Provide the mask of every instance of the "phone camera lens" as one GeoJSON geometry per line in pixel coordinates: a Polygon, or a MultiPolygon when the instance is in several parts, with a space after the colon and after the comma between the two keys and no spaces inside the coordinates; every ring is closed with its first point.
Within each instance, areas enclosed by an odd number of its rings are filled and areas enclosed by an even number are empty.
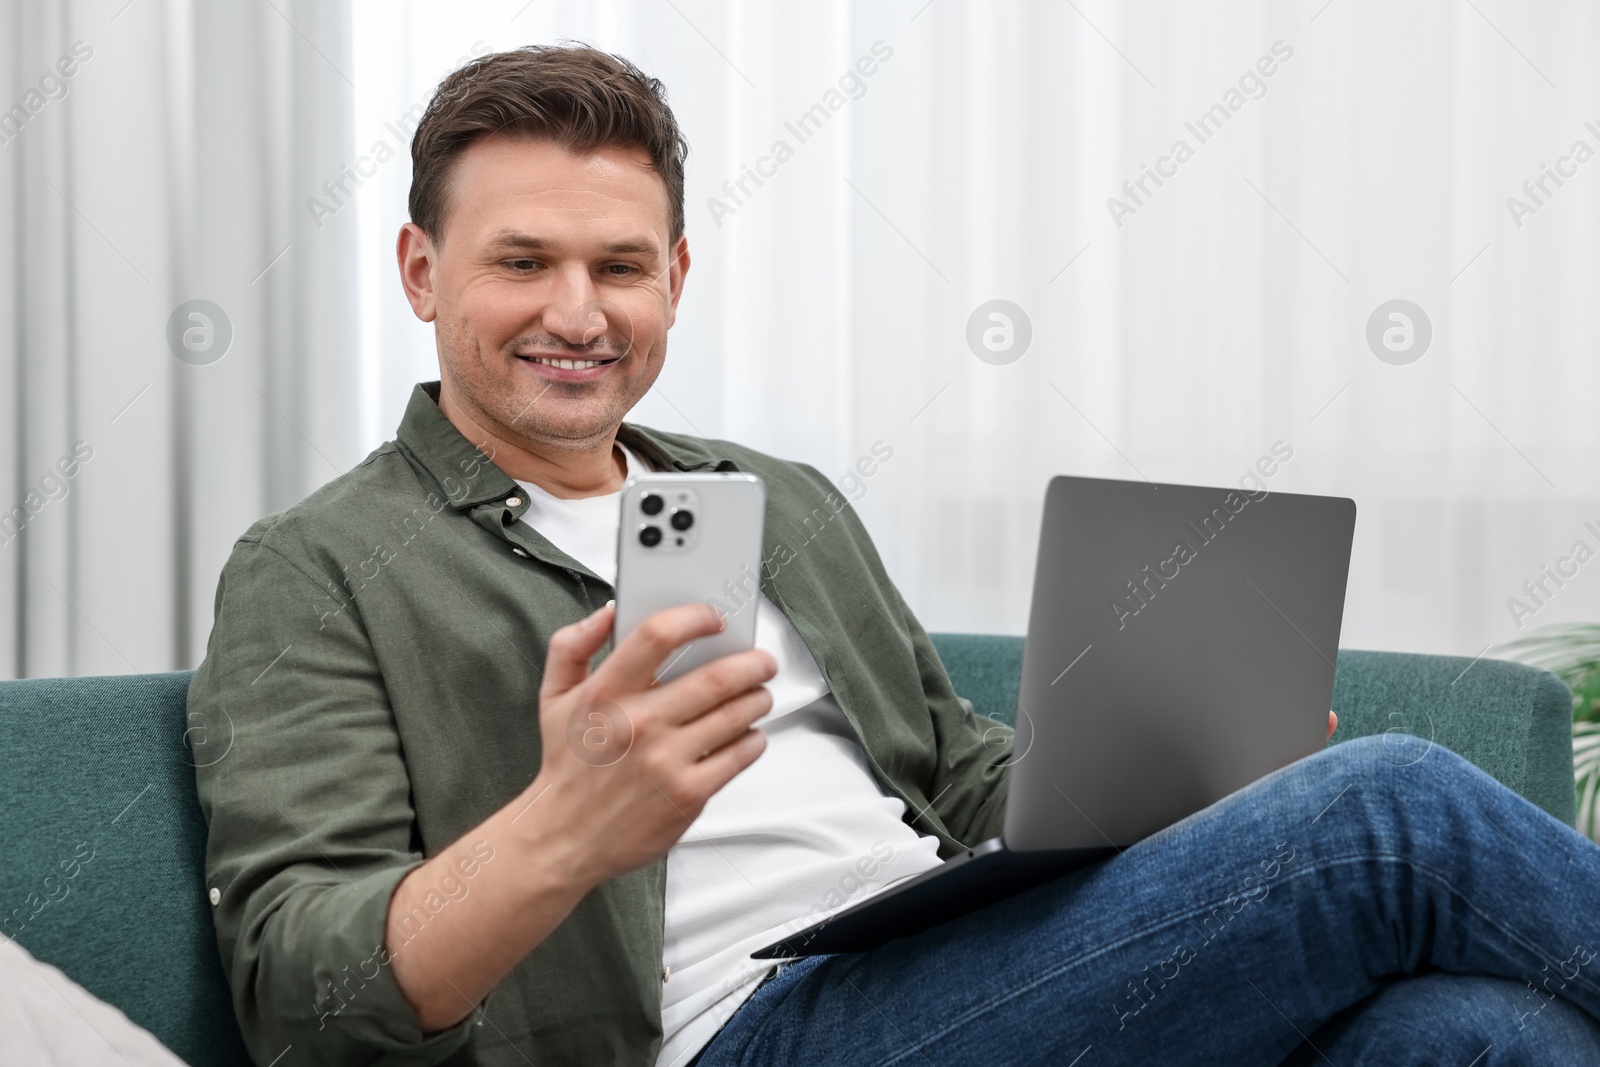
{"type": "Polygon", "coordinates": [[[648,515],[656,515],[663,509],[664,503],[662,496],[652,492],[643,496],[640,502],[641,510],[648,515]]]}
{"type": "Polygon", "coordinates": [[[639,533],[639,539],[642,544],[647,547],[654,547],[659,544],[662,539],[662,532],[659,527],[652,525],[647,525],[642,528],[639,533]]]}
{"type": "Polygon", "coordinates": [[[694,524],[694,516],[690,511],[682,509],[674,509],[670,519],[670,523],[673,529],[680,531],[687,531],[694,524]]]}

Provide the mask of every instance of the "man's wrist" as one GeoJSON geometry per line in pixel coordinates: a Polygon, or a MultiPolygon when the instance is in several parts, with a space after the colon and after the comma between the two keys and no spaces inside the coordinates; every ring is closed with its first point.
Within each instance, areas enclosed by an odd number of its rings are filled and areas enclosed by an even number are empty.
{"type": "Polygon", "coordinates": [[[572,820],[560,816],[543,776],[539,776],[504,810],[509,816],[504,829],[507,846],[511,851],[514,867],[528,875],[523,885],[526,895],[548,901],[561,901],[572,907],[606,877],[594,869],[594,841],[581,839],[572,830],[572,820]]]}

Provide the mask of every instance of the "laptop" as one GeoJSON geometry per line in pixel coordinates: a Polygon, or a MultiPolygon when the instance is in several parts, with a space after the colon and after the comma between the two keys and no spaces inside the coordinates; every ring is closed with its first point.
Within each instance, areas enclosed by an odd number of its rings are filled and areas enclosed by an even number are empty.
{"type": "Polygon", "coordinates": [[[1002,833],[751,954],[762,959],[861,951],[929,928],[1106,858],[1325,745],[1355,519],[1353,500],[1301,494],[1058,476],[1047,488],[1019,691],[1013,749],[1004,755],[1009,779],[1002,833]]]}

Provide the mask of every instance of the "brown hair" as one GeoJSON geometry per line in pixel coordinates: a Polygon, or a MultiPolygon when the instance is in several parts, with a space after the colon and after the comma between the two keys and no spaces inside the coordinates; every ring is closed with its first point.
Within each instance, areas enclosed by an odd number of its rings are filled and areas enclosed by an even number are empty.
{"type": "Polygon", "coordinates": [[[497,132],[520,139],[549,140],[576,154],[611,146],[643,148],[650,156],[652,166],[666,184],[670,215],[670,241],[675,244],[684,231],[684,164],[689,148],[667,103],[663,82],[647,76],[627,60],[584,45],[533,45],[483,56],[453,71],[440,83],[415,132],[411,147],[413,173],[409,196],[410,219],[437,241],[441,238],[451,170],[458,156],[477,140],[497,132]]]}

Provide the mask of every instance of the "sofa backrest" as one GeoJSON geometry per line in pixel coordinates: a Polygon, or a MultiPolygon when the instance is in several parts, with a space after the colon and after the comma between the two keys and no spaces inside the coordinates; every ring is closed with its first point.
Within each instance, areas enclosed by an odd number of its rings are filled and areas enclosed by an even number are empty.
{"type": "MultiPolygon", "coordinates": [[[[1576,818],[1571,739],[1571,693],[1561,680],[1547,671],[1521,663],[1491,659],[1340,649],[1331,705],[1341,719],[1333,742],[1382,733],[1402,745],[1401,734],[1418,737],[1425,743],[1395,754],[1397,759],[1410,759],[1431,744],[1440,745],[1469,760],[1570,826],[1576,818]]],[[[957,691],[971,700],[976,712],[1013,724],[1024,648],[1022,637],[939,633],[929,635],[957,691]]]]}
{"type": "Polygon", "coordinates": [[[192,760],[225,751],[226,737],[184,736],[189,671],[154,675],[0,682],[0,783],[6,815],[0,828],[0,930],[123,1012],[195,1067],[248,1064],[222,970],[203,879],[205,828],[196,798],[192,760]]]}

